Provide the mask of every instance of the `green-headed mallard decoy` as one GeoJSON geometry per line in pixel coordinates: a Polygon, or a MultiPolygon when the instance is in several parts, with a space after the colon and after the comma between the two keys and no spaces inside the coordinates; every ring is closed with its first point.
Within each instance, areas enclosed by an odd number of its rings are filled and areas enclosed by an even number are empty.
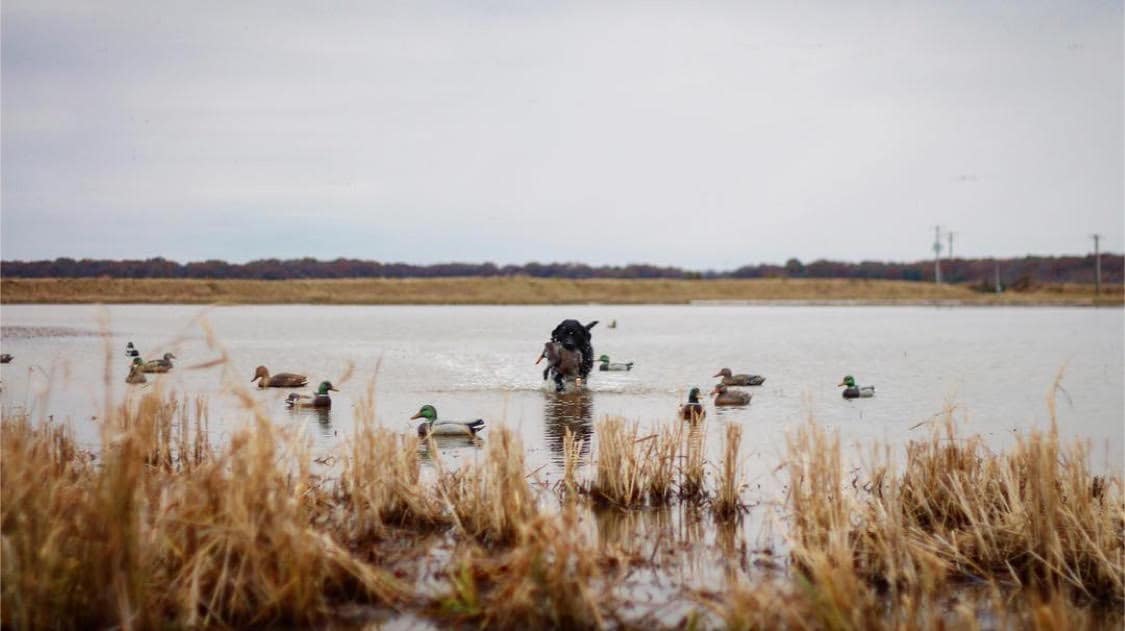
{"type": "Polygon", "coordinates": [[[611,363],[608,355],[603,354],[597,359],[600,362],[599,371],[630,371],[635,362],[615,363],[611,363]]]}
{"type": "Polygon", "coordinates": [[[151,360],[143,364],[143,371],[147,373],[162,373],[167,372],[172,369],[173,365],[170,359],[176,359],[173,353],[165,353],[162,359],[151,360]]]}
{"type": "Polygon", "coordinates": [[[472,437],[485,428],[485,421],[481,419],[466,421],[438,420],[436,407],[428,404],[422,406],[416,414],[412,416],[411,420],[422,418],[423,422],[419,424],[417,429],[419,436],[433,435],[438,436],[443,435],[447,436],[454,435],[472,437]]]}
{"type": "Polygon", "coordinates": [[[728,390],[727,386],[723,384],[717,384],[711,393],[714,397],[714,405],[719,406],[734,406],[745,405],[750,402],[752,395],[747,392],[735,390],[728,390]]]}
{"type": "Polygon", "coordinates": [[[317,392],[313,395],[304,395],[297,393],[293,393],[289,394],[285,401],[286,405],[291,408],[297,409],[312,408],[330,408],[332,404],[328,391],[339,391],[328,381],[324,381],[320,383],[317,392]]]}
{"type": "Polygon", "coordinates": [[[12,362],[13,356],[10,354],[4,353],[6,354],[0,354],[0,363],[4,364],[12,362]]]}
{"type": "Polygon", "coordinates": [[[139,350],[134,346],[133,342],[129,341],[126,346],[125,353],[127,357],[132,358],[140,357],[139,350]]]}
{"type": "Polygon", "coordinates": [[[140,384],[148,382],[146,376],[145,378],[144,361],[139,357],[134,357],[129,369],[129,373],[126,378],[126,383],[133,384],[140,384]]]}
{"type": "Polygon", "coordinates": [[[256,369],[251,382],[258,381],[258,388],[279,387],[302,387],[307,385],[308,381],[307,377],[303,375],[291,373],[279,373],[271,376],[268,370],[264,365],[259,365],[256,369]]]}
{"type": "Polygon", "coordinates": [[[856,398],[869,398],[875,395],[875,386],[857,386],[853,376],[847,375],[837,387],[845,386],[842,394],[843,398],[849,399],[856,398]]]}
{"type": "Polygon", "coordinates": [[[681,419],[691,421],[698,421],[704,418],[706,413],[704,407],[700,401],[700,389],[694,386],[689,393],[688,402],[680,407],[680,415],[681,419]]]}
{"type": "Polygon", "coordinates": [[[730,368],[723,368],[712,377],[722,377],[722,384],[728,386],[758,386],[764,384],[765,378],[759,375],[739,374],[732,375],[730,368]]]}

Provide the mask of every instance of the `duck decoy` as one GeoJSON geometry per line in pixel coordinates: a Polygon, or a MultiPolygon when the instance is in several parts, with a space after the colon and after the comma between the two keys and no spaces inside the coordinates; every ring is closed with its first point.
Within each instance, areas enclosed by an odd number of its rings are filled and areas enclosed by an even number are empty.
{"type": "Polygon", "coordinates": [[[598,360],[600,362],[599,371],[630,371],[635,362],[615,363],[611,363],[608,355],[602,354],[598,360]]]}
{"type": "Polygon", "coordinates": [[[728,386],[758,386],[763,384],[765,379],[762,375],[739,374],[733,374],[729,368],[723,368],[712,377],[722,377],[722,384],[728,386]]]}
{"type": "Polygon", "coordinates": [[[728,390],[727,386],[723,384],[717,384],[711,393],[714,397],[714,405],[719,406],[734,406],[745,405],[749,403],[752,397],[751,393],[735,390],[728,390]]]}
{"type": "Polygon", "coordinates": [[[694,387],[689,391],[688,402],[680,407],[679,413],[681,419],[691,421],[698,421],[703,419],[706,413],[704,407],[700,401],[700,388],[694,387]]]}
{"type": "Polygon", "coordinates": [[[0,364],[4,364],[12,362],[13,356],[10,354],[4,353],[6,354],[0,354],[0,364]]]}
{"type": "Polygon", "coordinates": [[[418,436],[425,437],[429,435],[440,436],[474,436],[485,427],[485,421],[481,419],[469,421],[438,420],[437,410],[434,406],[427,404],[422,406],[416,414],[412,416],[411,420],[422,418],[423,422],[418,425],[418,436]]]}
{"type": "Polygon", "coordinates": [[[298,409],[317,408],[330,408],[332,404],[328,391],[339,391],[328,381],[324,381],[320,383],[317,392],[313,395],[304,395],[297,393],[290,393],[285,401],[286,405],[290,408],[298,409]]]}
{"type": "Polygon", "coordinates": [[[140,384],[148,382],[146,376],[145,378],[144,361],[139,357],[134,357],[129,369],[129,373],[126,378],[126,383],[133,384],[140,384]]]}
{"type": "Polygon", "coordinates": [[[265,365],[259,365],[255,371],[254,377],[250,380],[252,384],[257,379],[259,388],[278,387],[302,387],[307,385],[308,381],[307,376],[293,373],[279,373],[275,375],[271,375],[265,365]]]}
{"type": "Polygon", "coordinates": [[[126,356],[132,358],[140,357],[139,351],[130,340],[127,344],[125,351],[126,356]]]}
{"type": "Polygon", "coordinates": [[[151,360],[143,364],[143,371],[147,373],[166,373],[174,367],[170,359],[176,359],[173,353],[165,353],[162,359],[151,360]]]}
{"type": "Polygon", "coordinates": [[[837,387],[845,387],[842,393],[843,398],[847,399],[858,398],[869,398],[875,395],[875,386],[857,386],[853,376],[847,375],[837,387]]]}

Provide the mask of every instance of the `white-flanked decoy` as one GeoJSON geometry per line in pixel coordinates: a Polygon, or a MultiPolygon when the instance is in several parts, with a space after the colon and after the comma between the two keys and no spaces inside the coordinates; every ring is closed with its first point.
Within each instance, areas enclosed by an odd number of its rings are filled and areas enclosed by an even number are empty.
{"type": "Polygon", "coordinates": [[[429,404],[422,406],[416,414],[412,416],[410,420],[419,419],[424,419],[417,429],[419,436],[425,437],[429,435],[440,436],[463,436],[472,437],[485,428],[485,422],[482,418],[470,421],[439,420],[436,408],[429,404]]]}

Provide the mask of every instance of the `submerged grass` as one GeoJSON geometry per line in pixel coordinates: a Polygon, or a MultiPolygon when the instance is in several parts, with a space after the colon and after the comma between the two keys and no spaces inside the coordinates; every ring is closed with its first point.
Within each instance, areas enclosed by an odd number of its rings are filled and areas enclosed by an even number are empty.
{"type": "Polygon", "coordinates": [[[550,508],[526,468],[524,449],[512,431],[493,428],[478,461],[457,471],[442,472],[440,458],[414,435],[388,431],[365,414],[327,472],[313,461],[305,442],[256,415],[220,446],[210,443],[205,401],[178,399],[154,390],[103,420],[101,445],[96,454],[79,449],[66,427],[9,413],[0,423],[1,623],[9,628],[305,625],[329,622],[340,604],[357,602],[424,615],[445,623],[500,628],[575,628],[689,626],[748,628],[878,629],[976,626],[983,618],[1004,625],[1049,628],[1119,624],[1125,593],[1125,506],[1120,478],[1091,476],[1087,449],[1061,443],[1055,430],[1027,432],[1007,453],[991,453],[977,436],[962,436],[950,418],[936,425],[928,437],[909,443],[900,459],[886,445],[870,445],[863,484],[847,475],[838,437],[810,422],[789,436],[785,508],[792,570],[762,574],[728,567],[727,589],[692,594],[697,605],[688,615],[653,619],[631,607],[627,584],[636,568],[675,573],[679,557],[606,546],[582,526],[582,497],[605,512],[656,507],[679,501],[724,521],[721,546],[736,555],[734,520],[744,509],[739,459],[740,426],[726,425],[722,461],[707,464],[701,448],[706,425],[690,428],[678,423],[643,434],[637,424],[613,418],[600,421],[590,477],[579,464],[579,441],[567,438],[562,488],[571,500],[550,508]],[[430,577],[415,576],[388,561],[388,548],[427,534],[446,541],[446,555],[430,577]],[[437,473],[426,476],[420,454],[429,449],[437,473]],[[713,483],[704,474],[710,465],[717,473],[713,483]]]}

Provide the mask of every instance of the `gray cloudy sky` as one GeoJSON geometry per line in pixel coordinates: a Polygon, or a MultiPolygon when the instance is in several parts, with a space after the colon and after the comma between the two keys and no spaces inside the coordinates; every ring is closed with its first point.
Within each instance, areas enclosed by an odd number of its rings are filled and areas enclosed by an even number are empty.
{"type": "Polygon", "coordinates": [[[888,2],[846,9],[838,2],[635,3],[465,2],[71,2],[4,0],[2,7],[2,258],[165,256],[177,260],[344,256],[416,262],[570,260],[598,263],[653,262],[701,268],[812,258],[911,260],[928,256],[935,222],[956,229],[955,255],[980,256],[1086,252],[1092,231],[1106,234],[1105,247],[1122,249],[1123,227],[1123,14],[1121,2],[888,2]]]}

